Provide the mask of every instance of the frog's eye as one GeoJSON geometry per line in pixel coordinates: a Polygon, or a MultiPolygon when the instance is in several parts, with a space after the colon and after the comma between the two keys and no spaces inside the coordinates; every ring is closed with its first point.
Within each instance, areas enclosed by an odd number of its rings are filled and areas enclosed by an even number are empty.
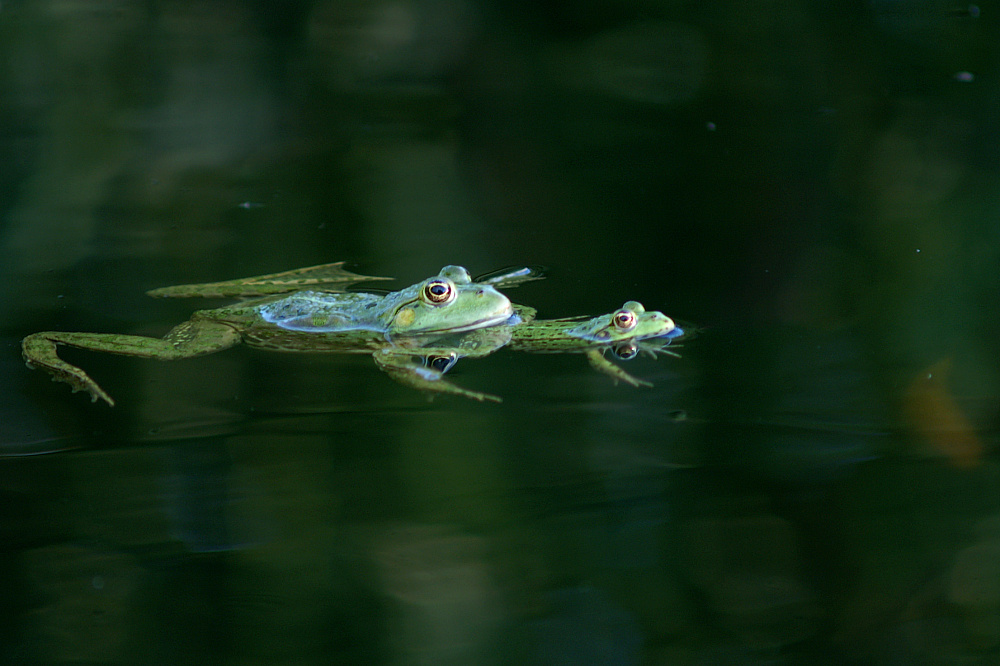
{"type": "Polygon", "coordinates": [[[637,323],[637,318],[636,313],[628,309],[621,309],[612,314],[612,325],[619,331],[628,331],[635,327],[637,323]]]}
{"type": "Polygon", "coordinates": [[[639,354],[639,346],[633,340],[628,340],[619,343],[611,347],[612,352],[615,357],[621,360],[630,360],[639,354]]]}
{"type": "Polygon", "coordinates": [[[426,282],[421,291],[421,297],[424,302],[433,305],[443,305],[449,303],[455,299],[457,292],[455,285],[451,280],[444,278],[434,278],[426,282]]]}

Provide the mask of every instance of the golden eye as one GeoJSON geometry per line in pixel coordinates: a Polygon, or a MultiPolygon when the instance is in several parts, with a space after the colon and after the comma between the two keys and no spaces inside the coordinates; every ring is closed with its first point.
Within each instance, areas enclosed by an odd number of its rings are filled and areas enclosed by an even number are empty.
{"type": "Polygon", "coordinates": [[[423,287],[421,291],[421,297],[424,302],[433,305],[443,305],[449,303],[455,299],[457,292],[454,284],[451,280],[443,278],[436,278],[428,281],[423,287]]]}
{"type": "Polygon", "coordinates": [[[612,323],[617,330],[622,331],[628,331],[635,327],[637,323],[637,318],[635,313],[627,309],[622,309],[615,312],[612,316],[612,323]]]}

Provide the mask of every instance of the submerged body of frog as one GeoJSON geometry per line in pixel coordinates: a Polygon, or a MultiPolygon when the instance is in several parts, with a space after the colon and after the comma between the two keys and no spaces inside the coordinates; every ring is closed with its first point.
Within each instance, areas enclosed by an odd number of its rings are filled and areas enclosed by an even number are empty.
{"type": "MultiPolygon", "coordinates": [[[[491,284],[474,283],[464,267],[447,266],[436,276],[390,294],[336,293],[352,283],[383,279],[349,273],[339,263],[227,282],[170,287],[150,292],[153,296],[181,297],[198,296],[230,296],[257,297],[233,306],[199,311],[160,339],[134,335],[52,331],[33,334],[23,339],[22,352],[29,367],[45,369],[55,379],[113,405],[113,399],[81,369],[58,358],[56,346],[62,344],[94,351],[165,360],[187,358],[217,352],[243,342],[250,346],[279,351],[372,354],[378,366],[406,384],[432,391],[441,391],[437,384],[424,381],[411,357],[441,336],[517,323],[510,300],[493,286],[504,282],[498,278],[491,284]]],[[[466,391],[465,396],[485,400],[485,395],[466,391]]]]}

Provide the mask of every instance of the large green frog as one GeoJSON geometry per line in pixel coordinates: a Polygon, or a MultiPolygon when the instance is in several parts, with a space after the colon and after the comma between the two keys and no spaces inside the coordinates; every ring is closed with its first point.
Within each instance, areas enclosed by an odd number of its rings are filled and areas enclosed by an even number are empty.
{"type": "MultiPolygon", "coordinates": [[[[161,339],[133,335],[51,331],[32,334],[22,341],[23,356],[29,367],[45,369],[55,380],[69,383],[74,391],[87,390],[94,401],[101,399],[114,406],[114,400],[81,369],[58,358],[56,346],[62,344],[94,351],[165,360],[181,359],[217,352],[243,342],[252,347],[282,351],[372,354],[378,366],[400,381],[430,391],[459,393],[481,401],[490,397],[422,378],[424,367],[411,361],[414,356],[423,357],[422,347],[434,350],[428,357],[438,357],[447,349],[434,343],[444,336],[509,325],[523,321],[514,312],[510,300],[495,288],[529,278],[517,277],[517,272],[481,283],[473,282],[465,268],[448,265],[436,276],[399,291],[383,295],[367,293],[341,293],[347,286],[358,282],[385,279],[358,275],[342,269],[342,262],[281,273],[208,284],[183,285],[151,291],[153,297],[249,297],[253,299],[232,306],[195,312],[190,320],[175,327],[161,339]]],[[[473,348],[486,346],[472,341],[460,350],[464,356],[476,353],[473,348]]],[[[521,317],[534,315],[530,308],[525,308],[521,317]]]]}

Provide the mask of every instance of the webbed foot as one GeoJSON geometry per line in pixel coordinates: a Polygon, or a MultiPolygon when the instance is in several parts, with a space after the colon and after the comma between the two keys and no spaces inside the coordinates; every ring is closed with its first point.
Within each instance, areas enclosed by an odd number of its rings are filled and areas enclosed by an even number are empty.
{"type": "Polygon", "coordinates": [[[72,388],[73,392],[84,390],[90,394],[92,402],[102,399],[110,406],[114,406],[115,402],[101,387],[80,368],[65,362],[58,357],[56,342],[46,336],[56,334],[44,333],[38,333],[26,337],[22,343],[22,353],[28,369],[42,369],[52,375],[52,381],[68,383],[72,388]]]}

